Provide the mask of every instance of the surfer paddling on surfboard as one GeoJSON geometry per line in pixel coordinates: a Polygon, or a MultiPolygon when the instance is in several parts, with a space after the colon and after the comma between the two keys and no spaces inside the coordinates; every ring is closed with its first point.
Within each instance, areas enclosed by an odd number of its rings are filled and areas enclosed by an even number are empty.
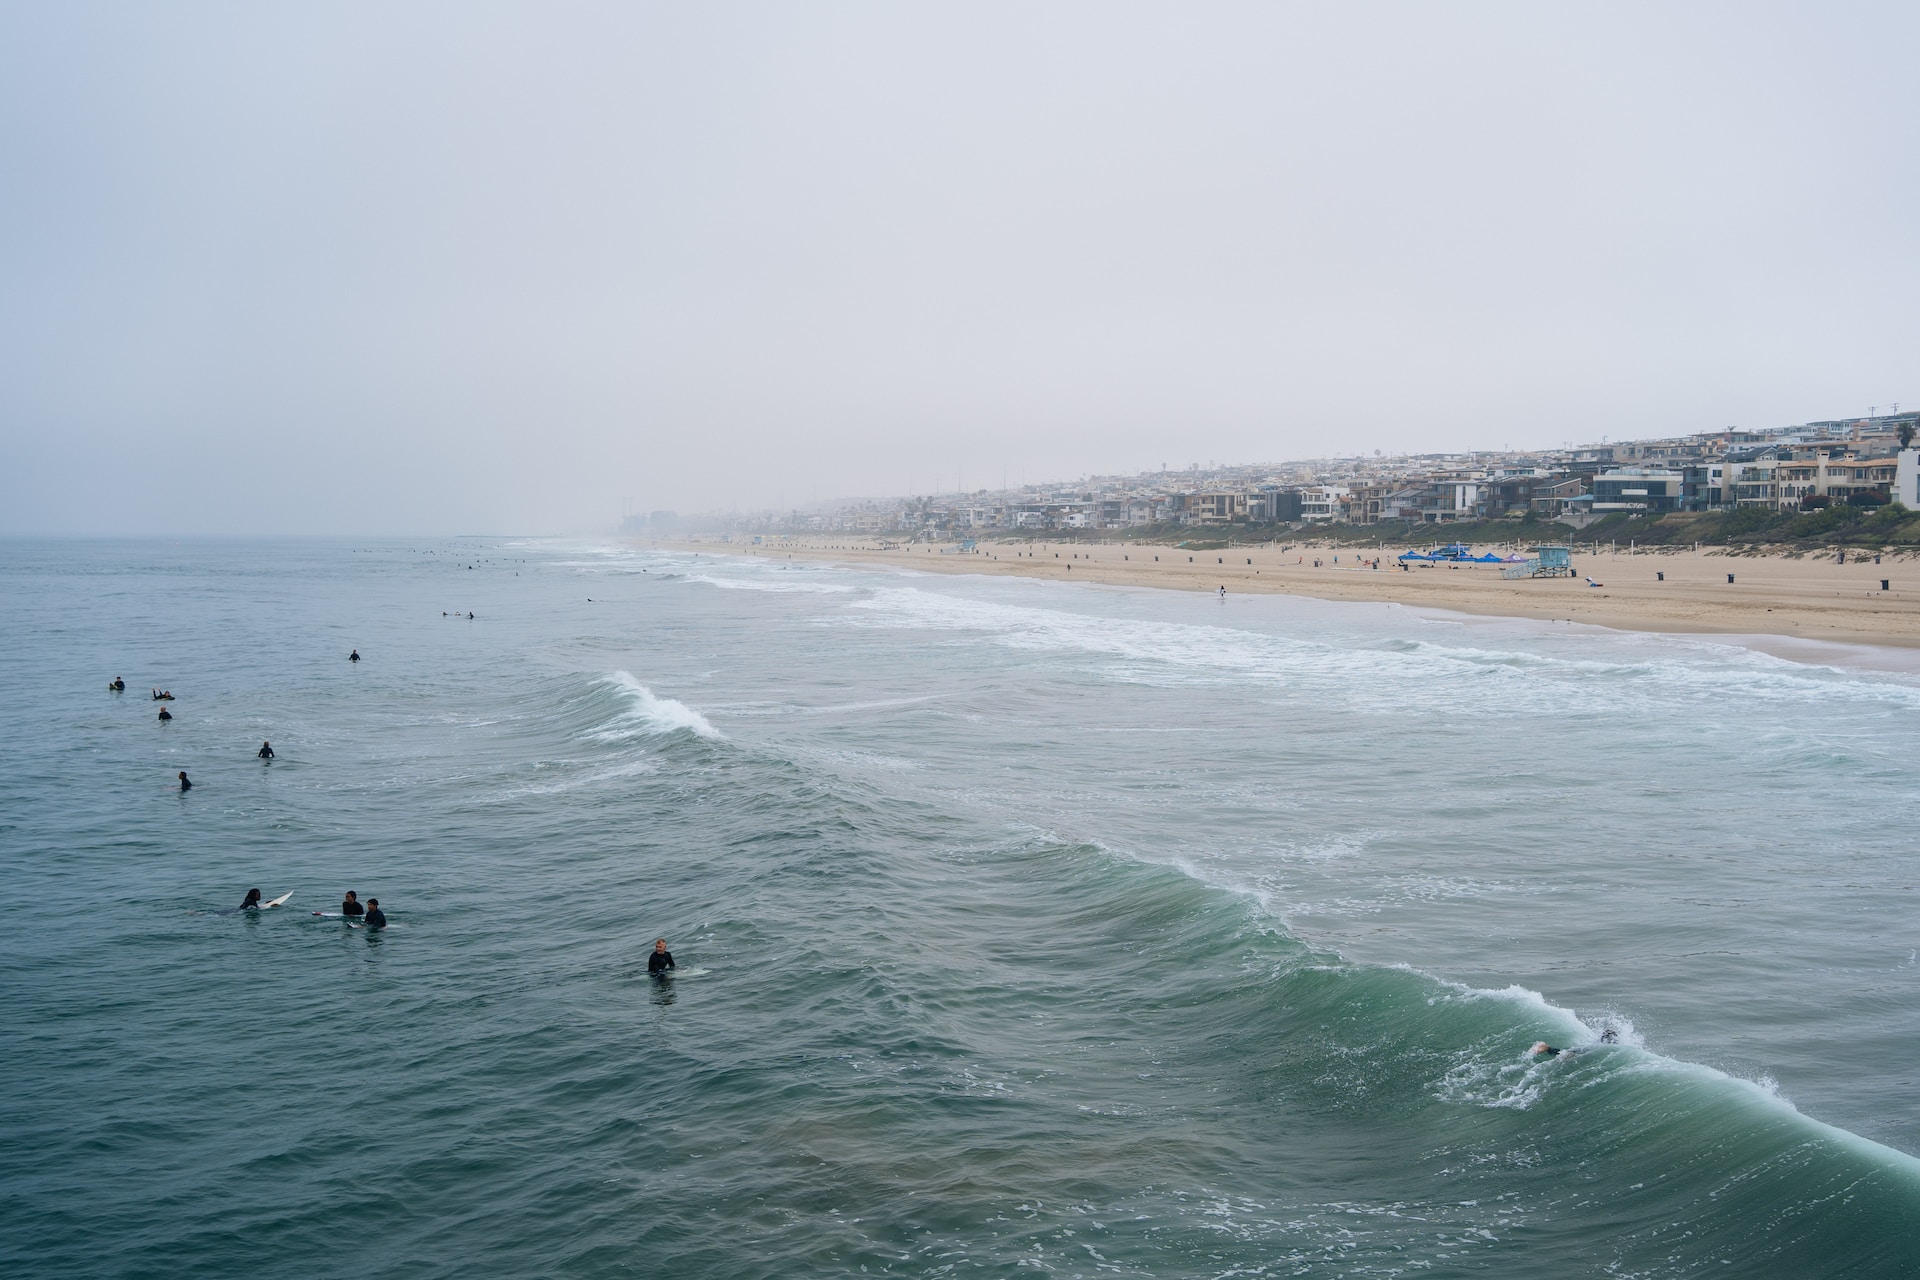
{"type": "MultiPolygon", "coordinates": [[[[1551,1058],[1573,1058],[1578,1051],[1571,1048],[1557,1048],[1543,1041],[1538,1041],[1531,1046],[1528,1052],[1530,1058],[1545,1055],[1551,1058]]],[[[1619,1034],[1613,1027],[1605,1027],[1598,1037],[1598,1043],[1610,1045],[1619,1043],[1619,1034]]]]}

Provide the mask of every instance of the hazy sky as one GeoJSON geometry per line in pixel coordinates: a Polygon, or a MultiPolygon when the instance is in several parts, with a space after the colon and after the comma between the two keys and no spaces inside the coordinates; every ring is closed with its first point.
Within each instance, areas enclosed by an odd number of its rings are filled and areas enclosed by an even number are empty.
{"type": "Polygon", "coordinates": [[[626,502],[689,512],[1215,461],[1277,460],[1326,452],[1535,445],[1846,415],[1920,395],[1920,12],[1916,4],[969,3],[114,3],[0,3],[0,531],[188,533],[566,532],[611,525],[626,502]]]}

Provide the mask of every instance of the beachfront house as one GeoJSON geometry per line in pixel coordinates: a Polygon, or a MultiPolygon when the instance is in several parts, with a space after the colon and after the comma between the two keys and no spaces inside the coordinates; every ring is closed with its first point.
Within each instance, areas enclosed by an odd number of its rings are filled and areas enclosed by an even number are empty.
{"type": "Polygon", "coordinates": [[[1647,513],[1661,513],[1681,510],[1684,476],[1677,471],[1622,468],[1595,475],[1592,486],[1592,510],[1597,514],[1625,511],[1647,513]]]}
{"type": "Polygon", "coordinates": [[[1908,448],[1900,451],[1897,456],[1896,475],[1891,498],[1912,510],[1920,510],[1920,450],[1908,448]]]}
{"type": "Polygon", "coordinates": [[[1245,522],[1248,518],[1248,496],[1243,493],[1227,491],[1211,491],[1188,495],[1187,509],[1192,522],[1205,525],[1245,522]]]}
{"type": "Polygon", "coordinates": [[[1335,485],[1314,485],[1300,490],[1301,518],[1309,522],[1332,522],[1342,514],[1342,501],[1349,491],[1346,487],[1335,485]]]}
{"type": "Polygon", "coordinates": [[[1776,505],[1782,508],[1811,505],[1809,499],[1876,505],[1890,499],[1896,478],[1897,458],[1816,457],[1780,463],[1776,466],[1776,505]]]}

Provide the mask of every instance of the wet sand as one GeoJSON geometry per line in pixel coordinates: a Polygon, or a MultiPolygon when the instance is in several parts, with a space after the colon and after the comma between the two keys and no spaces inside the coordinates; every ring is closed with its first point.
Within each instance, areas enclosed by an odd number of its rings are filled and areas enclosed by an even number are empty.
{"type": "Polygon", "coordinates": [[[1723,549],[1574,552],[1574,578],[1506,580],[1499,565],[1419,565],[1403,570],[1396,559],[1403,547],[1357,551],[1307,543],[1197,550],[1164,545],[982,542],[975,553],[961,553],[951,544],[910,543],[888,548],[875,539],[832,537],[781,539],[756,547],[746,540],[709,537],[651,544],[754,557],[893,566],[927,572],[994,574],[1195,591],[1290,593],[1332,600],[1379,601],[1471,614],[1570,621],[1622,629],[1920,648],[1920,556],[1888,555],[1878,564],[1850,553],[1844,566],[1829,552],[1801,556],[1730,554],[1723,549]]]}

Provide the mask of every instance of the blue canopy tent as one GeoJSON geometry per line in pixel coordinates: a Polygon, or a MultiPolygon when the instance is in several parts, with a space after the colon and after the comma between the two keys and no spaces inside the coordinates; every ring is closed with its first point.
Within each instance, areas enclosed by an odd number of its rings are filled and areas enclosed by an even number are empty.
{"type": "Polygon", "coordinates": [[[1504,563],[1503,558],[1493,553],[1474,556],[1469,545],[1462,543],[1452,543],[1424,553],[1411,551],[1401,554],[1397,559],[1406,561],[1468,563],[1504,563]]]}

